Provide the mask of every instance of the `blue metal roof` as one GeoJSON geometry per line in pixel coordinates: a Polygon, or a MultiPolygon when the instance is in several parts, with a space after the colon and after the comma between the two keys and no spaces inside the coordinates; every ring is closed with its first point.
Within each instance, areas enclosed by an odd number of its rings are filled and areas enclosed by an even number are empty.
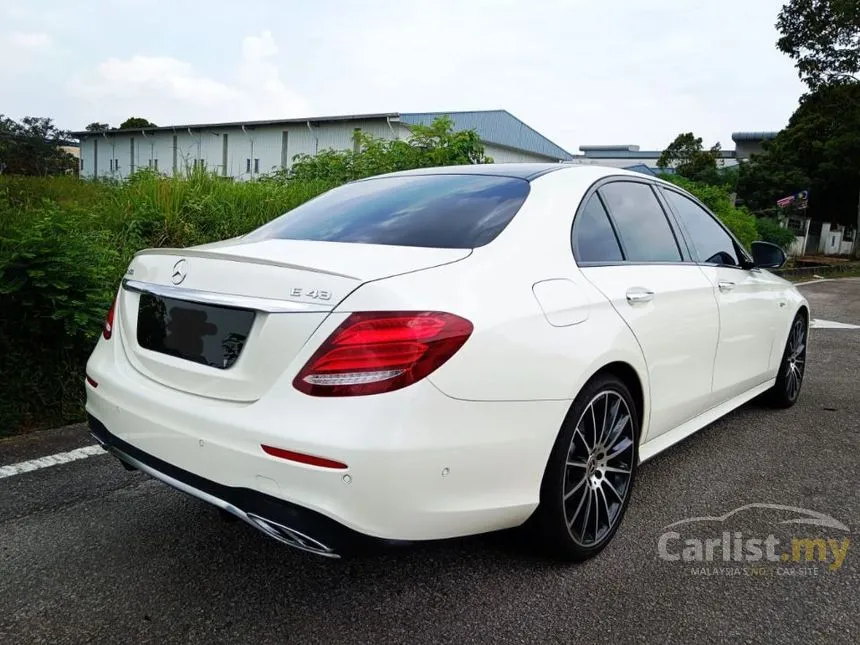
{"type": "Polygon", "coordinates": [[[487,110],[483,111],[400,113],[401,122],[414,125],[430,125],[434,119],[445,115],[453,119],[455,130],[465,130],[474,129],[484,142],[541,155],[557,160],[572,160],[572,155],[505,110],[487,110]]]}

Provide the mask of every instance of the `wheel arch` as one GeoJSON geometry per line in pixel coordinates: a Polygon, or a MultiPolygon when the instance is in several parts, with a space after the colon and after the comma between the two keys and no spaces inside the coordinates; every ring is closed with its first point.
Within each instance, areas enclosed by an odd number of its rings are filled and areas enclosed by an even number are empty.
{"type": "Polygon", "coordinates": [[[612,375],[620,379],[628,388],[634,400],[639,428],[640,434],[639,440],[641,440],[643,429],[646,408],[645,401],[645,392],[641,377],[635,368],[629,363],[617,360],[604,365],[587,379],[586,384],[598,377],[607,374],[612,375]]]}

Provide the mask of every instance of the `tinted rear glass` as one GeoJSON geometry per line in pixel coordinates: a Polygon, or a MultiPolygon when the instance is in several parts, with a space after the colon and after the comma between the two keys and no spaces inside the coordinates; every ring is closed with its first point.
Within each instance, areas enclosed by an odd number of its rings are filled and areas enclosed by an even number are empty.
{"type": "Polygon", "coordinates": [[[385,177],[352,183],[334,189],[296,208],[246,236],[245,241],[280,239],[344,242],[442,248],[475,248],[489,243],[507,226],[522,205],[529,192],[529,182],[518,178],[470,175],[421,175],[417,176],[385,177]]]}
{"type": "Polygon", "coordinates": [[[573,229],[573,245],[575,258],[581,263],[600,262],[619,262],[623,261],[623,256],[605,209],[595,193],[589,200],[580,213],[576,216],[573,229]]]}

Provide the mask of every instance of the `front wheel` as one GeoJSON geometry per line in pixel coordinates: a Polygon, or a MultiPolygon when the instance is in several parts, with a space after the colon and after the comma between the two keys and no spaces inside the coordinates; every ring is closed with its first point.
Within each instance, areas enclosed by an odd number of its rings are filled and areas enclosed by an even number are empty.
{"type": "Polygon", "coordinates": [[[803,313],[798,313],[794,318],[780,365],[776,383],[767,394],[767,401],[775,407],[786,408],[793,406],[798,400],[805,372],[808,331],[807,320],[803,313]]]}
{"type": "Polygon", "coordinates": [[[566,418],[549,459],[542,484],[540,504],[531,522],[540,543],[554,555],[566,560],[579,561],[595,556],[609,543],[619,526],[628,504],[637,466],[639,425],[634,402],[624,382],[612,375],[602,375],[590,381],[576,398],[566,418]]]}

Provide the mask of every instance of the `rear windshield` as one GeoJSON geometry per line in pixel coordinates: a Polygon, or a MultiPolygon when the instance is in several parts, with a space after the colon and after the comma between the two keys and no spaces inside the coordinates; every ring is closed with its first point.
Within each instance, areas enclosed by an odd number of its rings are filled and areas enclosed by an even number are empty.
{"type": "Polygon", "coordinates": [[[529,192],[529,182],[517,178],[471,175],[419,175],[415,176],[384,177],[347,184],[332,190],[296,208],[249,234],[243,241],[283,239],[361,243],[440,248],[475,248],[489,243],[507,226],[522,205],[529,192]]]}

